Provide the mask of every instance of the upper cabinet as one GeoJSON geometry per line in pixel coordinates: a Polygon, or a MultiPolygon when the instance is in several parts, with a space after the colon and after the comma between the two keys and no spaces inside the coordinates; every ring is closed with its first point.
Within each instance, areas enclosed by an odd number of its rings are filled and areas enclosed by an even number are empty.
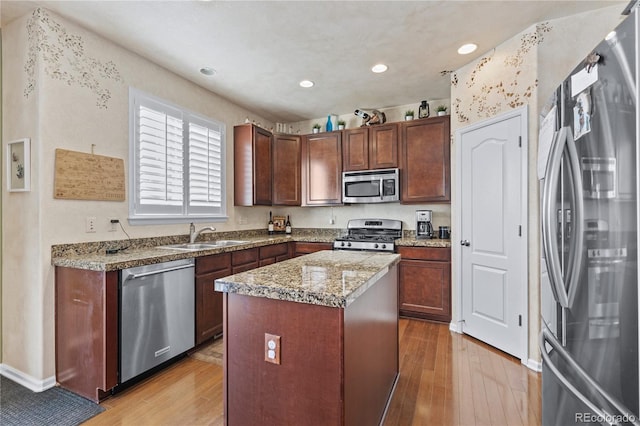
{"type": "Polygon", "coordinates": [[[252,124],[245,124],[234,127],[234,202],[235,206],[272,205],[272,166],[273,162],[272,141],[272,134],[268,131],[252,124]]]}
{"type": "Polygon", "coordinates": [[[400,163],[401,175],[401,204],[407,204],[433,202],[450,202],[450,116],[444,116],[410,121],[401,123],[400,163]]]}
{"type": "Polygon", "coordinates": [[[342,132],[327,132],[325,133],[305,135],[302,140],[302,205],[307,206],[330,205],[342,204],[342,132]]]}
{"type": "Polygon", "coordinates": [[[278,205],[301,206],[301,140],[300,136],[284,134],[275,134],[273,142],[273,205],[278,205]]]}
{"type": "Polygon", "coordinates": [[[351,171],[390,168],[398,167],[398,126],[396,122],[388,124],[345,130],[343,133],[343,171],[351,171]]]}

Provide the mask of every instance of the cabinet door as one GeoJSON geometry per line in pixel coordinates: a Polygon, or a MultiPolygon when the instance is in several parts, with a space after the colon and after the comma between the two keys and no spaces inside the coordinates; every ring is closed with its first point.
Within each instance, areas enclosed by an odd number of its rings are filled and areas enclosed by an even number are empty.
{"type": "Polygon", "coordinates": [[[401,186],[401,203],[406,204],[430,202],[450,202],[450,137],[449,116],[404,122],[400,125],[402,130],[400,150],[401,186]]]}
{"type": "Polygon", "coordinates": [[[446,322],[451,321],[451,310],[450,263],[415,260],[401,260],[399,270],[399,293],[400,314],[408,316],[446,322]]]}
{"type": "Polygon", "coordinates": [[[222,293],[214,291],[214,281],[219,278],[232,274],[230,268],[201,276],[196,277],[196,290],[195,294],[196,300],[196,330],[195,343],[198,345],[214,337],[222,332],[223,328],[223,298],[222,293]]]}
{"type": "Polygon", "coordinates": [[[266,130],[250,124],[234,126],[234,205],[242,206],[263,205],[271,205],[272,201],[272,134],[266,130]]]}
{"type": "Polygon", "coordinates": [[[301,206],[301,141],[300,136],[288,135],[275,135],[273,145],[273,205],[288,205],[301,206]]]}
{"type": "Polygon", "coordinates": [[[345,130],[342,135],[343,165],[343,170],[348,171],[369,170],[369,129],[365,127],[360,127],[360,128],[345,130]]]}
{"type": "Polygon", "coordinates": [[[341,132],[327,132],[320,134],[306,135],[303,140],[302,149],[303,179],[303,205],[307,206],[330,205],[342,204],[342,163],[341,132]]]}
{"type": "Polygon", "coordinates": [[[369,134],[369,168],[373,169],[394,168],[398,167],[398,125],[394,123],[370,127],[369,134]]]}
{"type": "Polygon", "coordinates": [[[224,254],[205,256],[196,258],[195,273],[196,271],[195,292],[195,307],[196,311],[195,336],[195,343],[198,345],[205,341],[214,337],[222,332],[222,293],[214,291],[214,280],[231,274],[231,256],[229,252],[224,254]]]}

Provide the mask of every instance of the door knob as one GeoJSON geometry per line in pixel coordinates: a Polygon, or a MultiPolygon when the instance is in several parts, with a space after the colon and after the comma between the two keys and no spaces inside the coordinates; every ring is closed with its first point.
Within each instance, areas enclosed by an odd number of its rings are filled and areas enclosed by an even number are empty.
{"type": "Polygon", "coordinates": [[[470,246],[470,241],[468,240],[461,240],[461,245],[466,246],[470,246]]]}

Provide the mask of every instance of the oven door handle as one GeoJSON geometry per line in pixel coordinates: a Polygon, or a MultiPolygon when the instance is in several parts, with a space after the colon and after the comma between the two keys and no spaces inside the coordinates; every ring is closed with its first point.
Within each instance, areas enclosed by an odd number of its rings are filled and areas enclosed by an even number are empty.
{"type": "Polygon", "coordinates": [[[384,178],[382,177],[380,177],[379,183],[379,187],[380,199],[382,200],[384,199],[383,186],[384,178]]]}
{"type": "Polygon", "coordinates": [[[640,426],[638,419],[633,413],[614,397],[605,390],[590,376],[586,372],[573,358],[560,343],[549,329],[543,320],[539,341],[539,345],[543,362],[550,371],[558,380],[563,387],[571,393],[594,413],[609,425],[616,425],[615,417],[624,417],[632,421],[634,425],[640,426]],[[574,373],[591,389],[595,391],[599,397],[618,411],[618,415],[609,413],[603,408],[599,408],[590,399],[577,389],[571,381],[563,374],[553,362],[547,349],[547,345],[559,355],[567,364],[574,373]]]}

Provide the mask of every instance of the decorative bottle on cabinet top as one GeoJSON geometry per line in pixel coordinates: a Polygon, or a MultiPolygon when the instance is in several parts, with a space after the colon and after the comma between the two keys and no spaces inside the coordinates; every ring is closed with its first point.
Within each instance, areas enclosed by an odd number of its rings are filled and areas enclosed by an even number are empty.
{"type": "Polygon", "coordinates": [[[291,234],[292,232],[292,230],[289,215],[287,215],[287,220],[285,226],[285,230],[286,234],[291,234]]]}
{"type": "Polygon", "coordinates": [[[272,218],[272,213],[270,210],[269,214],[268,229],[268,234],[271,235],[274,233],[274,224],[272,218]]]}
{"type": "Polygon", "coordinates": [[[331,120],[331,116],[329,114],[328,117],[326,127],[326,131],[329,132],[333,130],[333,125],[331,120]]]}

